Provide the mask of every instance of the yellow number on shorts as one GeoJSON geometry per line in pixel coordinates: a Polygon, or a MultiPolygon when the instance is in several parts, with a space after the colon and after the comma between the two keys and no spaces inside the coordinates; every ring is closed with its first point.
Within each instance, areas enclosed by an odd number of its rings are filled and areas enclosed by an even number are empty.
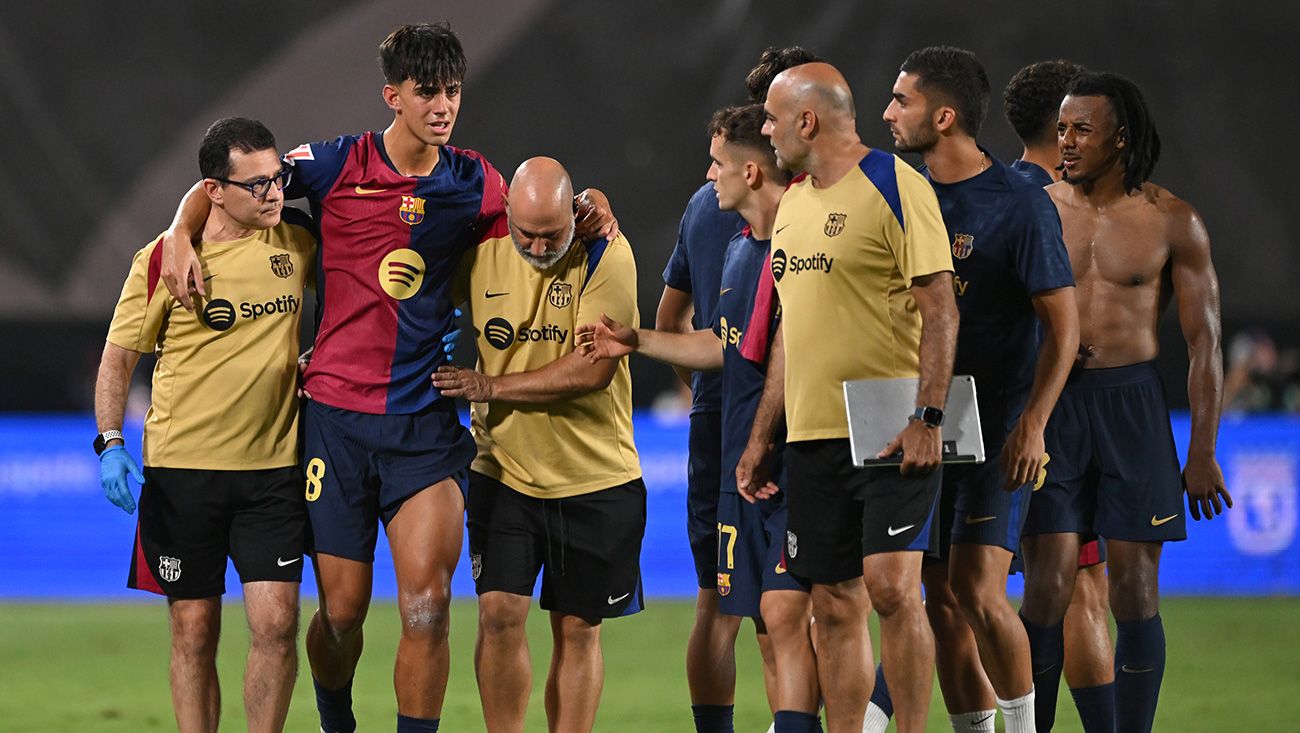
{"type": "Polygon", "coordinates": [[[322,490],[322,485],[321,481],[325,475],[326,469],[324,461],[319,458],[313,458],[306,464],[306,484],[305,497],[308,502],[312,502],[318,499],[322,490]]]}
{"type": "Polygon", "coordinates": [[[1042,457],[1042,464],[1039,471],[1032,489],[1034,492],[1042,488],[1047,476],[1047,465],[1050,461],[1050,454],[1044,453],[1042,457]]]}
{"type": "Polygon", "coordinates": [[[727,564],[726,566],[728,570],[734,569],[734,551],[738,533],[737,527],[718,523],[717,526],[720,533],[719,544],[721,544],[722,539],[721,535],[726,535],[727,539],[727,546],[726,550],[727,556],[727,564]]]}

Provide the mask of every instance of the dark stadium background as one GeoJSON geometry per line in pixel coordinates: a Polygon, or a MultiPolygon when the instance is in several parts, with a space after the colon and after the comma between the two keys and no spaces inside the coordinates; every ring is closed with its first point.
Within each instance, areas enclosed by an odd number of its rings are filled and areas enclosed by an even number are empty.
{"type": "MultiPolygon", "coordinates": [[[[648,2],[509,0],[488,3],[336,2],[283,1],[272,3],[13,3],[0,14],[0,117],[5,143],[0,175],[0,334],[0,411],[82,411],[90,408],[94,371],[109,317],[132,253],[167,225],[178,197],[197,176],[196,143],[213,118],[235,114],[260,118],[274,130],[282,146],[386,126],[374,47],[398,23],[449,18],[465,43],[471,67],[453,143],[482,151],[506,176],[529,155],[554,155],[568,166],[577,183],[606,190],[637,253],[642,319],[651,322],[681,210],[706,171],[705,122],[714,108],[743,99],[742,77],[765,45],[801,44],[839,65],[855,89],[861,135],[873,147],[890,142],[879,119],[900,60],[915,47],[944,42],[973,49],[985,64],[996,93],[982,142],[1008,161],[1018,150],[995,97],[1016,69],[1030,61],[1061,57],[1133,77],[1147,93],[1165,145],[1154,179],[1198,206],[1209,227],[1221,282],[1225,340],[1246,326],[1263,327],[1284,345],[1298,343],[1300,265],[1290,183],[1295,166],[1294,135],[1300,103],[1290,80],[1300,56],[1291,34],[1300,26],[1300,4],[1268,2],[1099,0],[1085,5],[1008,2],[773,3],[741,0],[648,2]]],[[[1162,366],[1174,405],[1185,404],[1185,353],[1173,318],[1164,323],[1162,366]]],[[[669,371],[634,359],[636,400],[641,405],[672,384],[669,371]]]]}
{"type": "MultiPolygon", "coordinates": [[[[1250,334],[1262,364],[1270,354],[1258,334],[1271,334],[1293,375],[1300,371],[1300,245],[1290,180],[1296,168],[1300,3],[1263,0],[1100,0],[1075,4],[1015,1],[540,0],[121,2],[5,2],[0,19],[0,476],[0,730],[39,733],[169,730],[164,602],[122,587],[136,519],[104,501],[90,442],[93,381],[107,325],[133,253],[166,227],[179,197],[197,178],[196,147],[209,122],[228,114],[260,118],[274,130],[282,147],[387,125],[375,47],[399,23],[449,19],[465,44],[471,66],[453,144],[482,151],[507,177],[525,157],[546,153],[565,162],[578,184],[605,189],[637,254],[642,321],[651,323],[682,208],[706,175],[706,120],[719,105],[743,101],[742,78],[765,46],[801,44],[840,66],[854,88],[864,142],[890,149],[880,116],[903,56],[917,47],[944,42],[973,49],[986,65],[995,96],[981,141],[1004,160],[1020,151],[1000,111],[1000,91],[1018,67],[1059,56],[1135,78],[1147,94],[1165,146],[1154,178],[1198,207],[1208,226],[1222,288],[1225,361],[1238,334],[1250,334]]],[[[1165,547],[1160,580],[1169,654],[1157,722],[1158,731],[1295,731],[1300,714],[1300,624],[1300,417],[1232,414],[1220,427],[1219,458],[1237,506],[1225,517],[1189,525],[1190,541],[1165,547]]],[[[690,728],[682,660],[696,590],[684,529],[686,443],[684,422],[640,413],[636,435],[650,498],[643,562],[648,612],[604,631],[607,666],[598,730],[679,731],[690,728]]],[[[388,549],[377,551],[376,594],[354,692],[362,730],[392,729],[392,657],[400,627],[388,549]]],[[[443,729],[482,731],[472,666],[476,616],[467,559],[453,590],[452,660],[443,729]]],[[[231,575],[220,659],[226,727],[243,729],[238,677],[246,644],[235,576],[231,575]]],[[[757,733],[771,722],[749,629],[738,646],[737,729],[757,733]]],[[[1160,363],[1172,405],[1185,408],[1186,352],[1174,318],[1165,318],[1160,363]]],[[[669,370],[633,359],[635,398],[642,407],[674,384],[669,370]]],[[[303,657],[287,729],[317,730],[314,699],[303,657]]],[[[550,650],[545,617],[533,613],[534,675],[543,676],[550,650]]],[[[1061,690],[1057,731],[1079,731],[1072,698],[1061,690]]],[[[133,395],[127,429],[133,453],[139,446],[140,388],[133,395]]],[[[527,728],[545,729],[540,680],[534,686],[527,728]]],[[[936,690],[928,730],[947,730],[947,718],[936,690]]],[[[1186,451],[1187,416],[1179,411],[1172,418],[1181,451],[1186,451]]],[[[308,581],[302,612],[317,608],[308,581]]],[[[148,361],[136,381],[148,385],[148,361]]]]}

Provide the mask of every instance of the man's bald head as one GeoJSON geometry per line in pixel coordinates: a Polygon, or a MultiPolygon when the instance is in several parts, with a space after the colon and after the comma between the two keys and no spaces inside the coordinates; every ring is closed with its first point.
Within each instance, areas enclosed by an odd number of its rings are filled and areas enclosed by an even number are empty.
{"type": "Polygon", "coordinates": [[[507,211],[512,238],[520,255],[539,269],[546,269],[558,262],[567,252],[574,236],[575,222],[573,214],[573,190],[569,174],[558,161],[547,157],[534,157],[519,166],[512,179],[507,200],[507,211]]]}
{"type": "Polygon", "coordinates": [[[798,107],[812,111],[823,124],[837,128],[845,124],[852,126],[856,114],[851,91],[843,75],[832,65],[822,62],[814,62],[793,67],[779,74],[773,82],[770,94],[778,93],[777,89],[798,107]]]}
{"type": "Polygon", "coordinates": [[[535,157],[525,161],[517,168],[509,187],[508,204],[514,210],[533,208],[563,210],[568,213],[572,214],[572,186],[569,176],[563,166],[553,158],[545,157],[535,157]]]}
{"type": "Polygon", "coordinates": [[[776,76],[771,85],[764,108],[766,119],[763,130],[776,153],[779,166],[784,170],[792,172],[810,171],[809,165],[816,155],[816,149],[835,145],[849,138],[856,143],[855,113],[852,95],[845,79],[834,66],[816,61],[793,67],[776,76]]]}

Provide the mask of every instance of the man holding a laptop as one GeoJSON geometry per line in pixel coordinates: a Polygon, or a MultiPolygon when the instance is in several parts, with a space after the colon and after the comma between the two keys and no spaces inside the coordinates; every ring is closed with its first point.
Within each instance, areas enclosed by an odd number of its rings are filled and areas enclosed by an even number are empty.
{"type": "Polygon", "coordinates": [[[769,443],[782,416],[786,417],[789,523],[785,553],[790,573],[810,581],[819,645],[818,665],[829,731],[860,731],[873,683],[867,616],[873,606],[880,614],[885,668],[900,731],[924,730],[932,681],[933,641],[920,594],[922,554],[935,546],[934,511],[939,492],[943,415],[954,356],[958,317],[953,291],[951,254],[935,194],[927,181],[896,156],[864,146],[857,137],[853,101],[847,83],[834,67],[814,62],[786,70],[773,81],[765,107],[767,134],[784,170],[801,171],[782,200],[774,227],[770,272],[783,309],[779,335],[774,340],[766,384],[748,446],[737,467],[737,488],[749,497],[773,494],[765,465],[769,443]],[[902,452],[902,466],[856,469],[851,458],[843,386],[846,379],[918,377],[914,412],[879,417],[901,428],[879,456],[902,452]]]}

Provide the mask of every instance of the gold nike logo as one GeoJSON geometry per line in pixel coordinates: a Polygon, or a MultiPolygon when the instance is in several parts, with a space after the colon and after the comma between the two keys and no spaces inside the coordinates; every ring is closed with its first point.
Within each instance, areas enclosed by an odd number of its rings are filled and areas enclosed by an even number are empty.
{"type": "Polygon", "coordinates": [[[997,518],[997,514],[992,516],[982,517],[971,517],[969,516],[965,518],[965,525],[972,525],[981,523],[991,521],[997,518]]]}
{"type": "Polygon", "coordinates": [[[354,189],[357,194],[364,195],[383,193],[387,191],[387,189],[366,189],[359,185],[354,189]]]}
{"type": "Polygon", "coordinates": [[[786,568],[782,565],[778,563],[775,568],[775,573],[779,575],[787,572],[786,568]]]}
{"type": "Polygon", "coordinates": [[[1158,519],[1154,514],[1151,520],[1151,526],[1159,526],[1165,524],[1173,519],[1178,516],[1177,512],[1175,515],[1171,515],[1162,519],[1158,519]]]}
{"type": "Polygon", "coordinates": [[[723,295],[732,290],[732,288],[725,288],[720,290],[719,295],[723,295]]]}

